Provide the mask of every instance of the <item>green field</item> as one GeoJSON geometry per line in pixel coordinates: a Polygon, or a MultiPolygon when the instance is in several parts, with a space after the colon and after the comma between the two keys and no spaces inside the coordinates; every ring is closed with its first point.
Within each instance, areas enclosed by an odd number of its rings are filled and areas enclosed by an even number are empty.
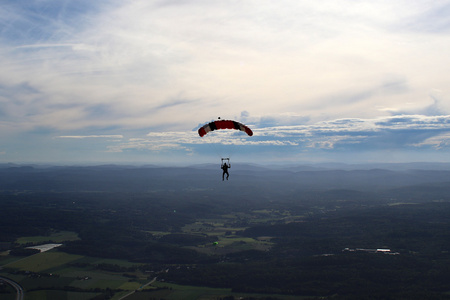
{"type": "Polygon", "coordinates": [[[17,244],[26,244],[30,243],[35,244],[39,244],[49,242],[49,241],[53,243],[61,243],[66,241],[70,241],[79,240],[78,234],[74,232],[68,231],[56,231],[58,232],[54,232],[47,236],[40,236],[22,237],[16,240],[17,244]]]}
{"type": "Polygon", "coordinates": [[[210,236],[216,236],[218,244],[213,246],[211,243],[188,247],[202,253],[209,254],[223,254],[252,249],[266,251],[273,245],[270,241],[270,237],[262,240],[238,236],[236,233],[245,229],[248,227],[234,226],[233,227],[236,216],[228,215],[222,215],[222,218],[218,219],[202,219],[187,225],[182,228],[182,232],[189,234],[204,234],[210,236]]]}
{"type": "MultiPolygon", "coordinates": [[[[270,295],[264,294],[257,294],[235,293],[230,290],[232,289],[222,288],[215,288],[192,286],[180,285],[161,282],[156,282],[152,285],[158,288],[167,288],[162,290],[157,290],[151,293],[151,289],[145,293],[152,296],[149,297],[157,299],[162,298],[169,300],[215,300],[229,296],[233,296],[237,299],[246,297],[249,298],[253,297],[255,299],[268,297],[270,295]]],[[[298,296],[276,295],[271,295],[274,299],[287,300],[301,299],[303,298],[298,296]]],[[[127,300],[150,299],[148,298],[127,298],[127,300]]]]}
{"type": "MultiPolygon", "coordinates": [[[[129,277],[125,277],[122,272],[112,272],[96,269],[92,266],[100,264],[108,264],[129,267],[136,265],[127,261],[97,258],[68,254],[54,249],[47,252],[37,254],[20,259],[8,264],[4,269],[0,270],[0,275],[11,278],[21,284],[25,289],[26,298],[42,300],[59,299],[78,300],[91,299],[101,294],[107,289],[117,290],[111,299],[117,300],[128,294],[126,300],[156,299],[179,300],[191,299],[208,300],[221,298],[232,295],[238,298],[242,296],[259,298],[265,295],[249,295],[233,293],[228,289],[188,286],[179,285],[156,281],[149,285],[141,288],[152,280],[138,271],[134,272],[135,277],[132,281],[129,277]],[[66,289],[70,287],[72,291],[66,289]]],[[[230,245],[239,241],[251,244],[256,240],[242,238],[236,238],[229,241],[230,245]]],[[[299,299],[294,297],[280,296],[276,299],[299,299]]]]}
{"type": "MultiPolygon", "coordinates": [[[[165,270],[153,270],[150,274],[136,267],[143,264],[130,262],[125,260],[99,258],[63,253],[56,248],[49,251],[25,257],[15,257],[4,254],[0,259],[0,265],[5,268],[0,270],[0,275],[11,278],[21,284],[25,289],[26,299],[77,299],[91,299],[97,296],[108,297],[112,296],[112,300],[118,300],[125,296],[125,300],[163,299],[172,300],[215,300],[229,296],[233,296],[236,300],[242,297],[260,299],[270,296],[276,299],[290,300],[303,298],[296,296],[233,293],[231,289],[179,285],[165,282],[155,281],[148,285],[158,273],[165,270]],[[118,266],[117,271],[102,269],[99,265],[118,266]]],[[[246,229],[238,219],[243,219],[244,215],[223,215],[216,219],[200,219],[183,227],[182,232],[189,235],[200,235],[215,236],[218,244],[214,245],[211,241],[207,243],[193,246],[183,246],[207,254],[219,255],[248,250],[269,250],[273,245],[270,236],[253,238],[240,236],[239,232],[246,229]]],[[[49,241],[61,243],[65,241],[79,239],[76,233],[68,231],[54,232],[50,236],[21,237],[16,241],[20,244],[37,244],[49,241]]],[[[282,220],[293,217],[287,213],[267,210],[253,211],[261,218],[250,222],[282,220]],[[276,215],[270,219],[271,212],[276,215]]],[[[150,231],[152,235],[162,237],[172,233],[164,231],[150,231]]],[[[250,216],[245,217],[249,220],[253,220],[250,216]]]]}
{"type": "Polygon", "coordinates": [[[83,256],[78,255],[74,255],[61,252],[53,251],[50,251],[41,253],[26,257],[17,261],[7,264],[8,268],[11,268],[23,271],[42,272],[57,267],[62,266],[82,258],[83,256]]]}
{"type": "MultiPolygon", "coordinates": [[[[154,270],[152,278],[136,269],[137,263],[132,263],[125,260],[97,258],[70,254],[53,249],[49,251],[25,257],[11,257],[5,254],[2,258],[4,269],[0,270],[0,274],[21,283],[25,288],[27,298],[44,300],[51,299],[90,299],[103,293],[109,289],[114,290],[114,296],[110,299],[117,300],[126,295],[126,300],[157,299],[179,300],[190,299],[209,300],[223,298],[227,296],[260,298],[267,297],[266,295],[232,293],[230,289],[225,289],[178,285],[155,281],[151,285],[147,285],[160,270],[154,270]],[[95,267],[102,264],[113,265],[136,270],[135,272],[125,272],[133,277],[124,276],[124,272],[105,271],[95,267]],[[72,290],[67,290],[69,286],[72,290]]],[[[252,219],[247,215],[235,214],[223,215],[217,219],[201,219],[182,228],[183,233],[216,236],[218,244],[214,245],[210,243],[187,247],[206,254],[221,255],[234,252],[253,249],[262,250],[268,250],[272,245],[269,237],[260,239],[238,236],[239,232],[248,228],[239,224],[239,219],[252,219]]],[[[15,241],[20,244],[40,244],[50,241],[54,243],[61,243],[80,239],[76,233],[68,231],[58,231],[46,236],[22,237],[15,241]]],[[[270,217],[271,211],[260,210],[254,212],[260,217],[270,217]]],[[[170,234],[172,232],[160,231],[149,231],[152,235],[160,237],[170,234]]],[[[299,298],[278,295],[277,299],[297,299],[299,298]]],[[[284,213],[279,213],[278,218],[283,219],[290,216],[284,213]]]]}
{"type": "Polygon", "coordinates": [[[98,295],[99,295],[99,293],[95,293],[83,292],[84,293],[76,292],[70,292],[50,290],[41,290],[37,291],[33,291],[25,294],[27,299],[40,300],[58,299],[77,300],[88,300],[93,298],[98,295]]]}
{"type": "Polygon", "coordinates": [[[139,273],[135,273],[136,279],[130,282],[130,278],[123,276],[122,272],[115,273],[94,268],[96,265],[103,264],[115,265],[125,267],[130,267],[136,265],[127,261],[89,257],[78,255],[68,254],[54,249],[49,251],[18,259],[3,266],[4,268],[0,270],[0,275],[10,278],[21,284],[25,288],[26,298],[31,299],[40,299],[44,300],[51,299],[90,299],[100,294],[107,289],[122,289],[127,293],[139,288],[149,281],[146,277],[139,273]],[[72,291],[68,291],[69,287],[72,291]]]}

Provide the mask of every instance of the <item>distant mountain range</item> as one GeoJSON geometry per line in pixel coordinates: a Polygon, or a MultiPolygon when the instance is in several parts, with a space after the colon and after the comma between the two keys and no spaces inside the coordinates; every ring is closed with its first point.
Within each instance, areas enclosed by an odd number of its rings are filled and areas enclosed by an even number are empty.
{"type": "Polygon", "coordinates": [[[289,166],[268,166],[245,164],[232,164],[229,181],[222,182],[222,172],[219,165],[211,164],[195,165],[187,167],[135,166],[120,165],[70,166],[26,165],[4,164],[0,165],[0,190],[9,191],[123,191],[134,190],[138,191],[167,190],[185,190],[212,188],[226,191],[234,187],[247,186],[262,190],[328,190],[343,189],[361,191],[377,191],[415,186],[443,187],[450,186],[450,164],[420,163],[408,164],[384,164],[364,165],[324,164],[289,166]]]}

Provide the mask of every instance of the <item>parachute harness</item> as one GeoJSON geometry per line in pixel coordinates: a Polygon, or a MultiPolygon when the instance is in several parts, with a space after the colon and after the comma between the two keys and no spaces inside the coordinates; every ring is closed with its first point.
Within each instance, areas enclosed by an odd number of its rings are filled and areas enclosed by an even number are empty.
{"type": "MultiPolygon", "coordinates": [[[[230,120],[221,120],[219,116],[219,119],[206,124],[198,129],[198,133],[200,137],[204,137],[208,133],[212,131],[223,129],[231,129],[238,130],[244,132],[249,136],[250,136],[254,135],[251,129],[245,125],[236,121],[230,120]]],[[[224,161],[228,161],[228,166],[230,166],[230,156],[229,156],[225,158],[221,156],[222,165],[221,163],[222,168],[224,165],[224,161]]],[[[227,170],[226,172],[227,176],[228,174],[227,170]]]]}

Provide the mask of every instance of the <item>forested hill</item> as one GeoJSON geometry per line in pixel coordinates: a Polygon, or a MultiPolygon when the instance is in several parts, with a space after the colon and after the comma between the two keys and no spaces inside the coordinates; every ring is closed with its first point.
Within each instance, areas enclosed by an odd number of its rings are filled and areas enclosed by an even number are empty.
{"type": "Polygon", "coordinates": [[[353,166],[353,170],[344,164],[327,169],[322,166],[300,166],[287,168],[234,164],[230,170],[230,181],[222,182],[222,172],[219,165],[198,165],[187,167],[158,167],[154,166],[140,167],[108,165],[98,166],[41,167],[31,166],[18,166],[4,165],[0,166],[0,190],[59,191],[128,191],[132,190],[143,192],[163,189],[168,190],[217,189],[235,187],[246,187],[267,190],[332,190],[339,189],[360,191],[360,192],[404,189],[412,186],[430,192],[434,189],[442,190],[450,185],[450,170],[440,169],[431,169],[426,165],[410,165],[410,170],[403,165],[383,165],[386,169],[353,166]],[[414,169],[420,166],[424,169],[414,169]]]}

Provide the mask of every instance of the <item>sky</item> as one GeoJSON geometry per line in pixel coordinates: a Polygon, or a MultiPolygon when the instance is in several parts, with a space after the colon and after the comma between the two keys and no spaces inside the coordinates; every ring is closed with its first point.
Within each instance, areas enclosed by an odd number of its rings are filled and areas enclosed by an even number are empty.
{"type": "Polygon", "coordinates": [[[0,163],[48,163],[67,164],[90,163],[189,164],[218,162],[224,156],[240,162],[289,164],[327,162],[360,163],[387,162],[450,162],[450,1],[364,0],[279,0],[212,1],[208,0],[112,0],[98,1],[41,0],[29,1],[1,0],[0,8],[0,163]],[[251,138],[238,131],[214,131],[201,139],[196,129],[219,118],[239,121],[250,127],[254,133],[251,138]]]}

